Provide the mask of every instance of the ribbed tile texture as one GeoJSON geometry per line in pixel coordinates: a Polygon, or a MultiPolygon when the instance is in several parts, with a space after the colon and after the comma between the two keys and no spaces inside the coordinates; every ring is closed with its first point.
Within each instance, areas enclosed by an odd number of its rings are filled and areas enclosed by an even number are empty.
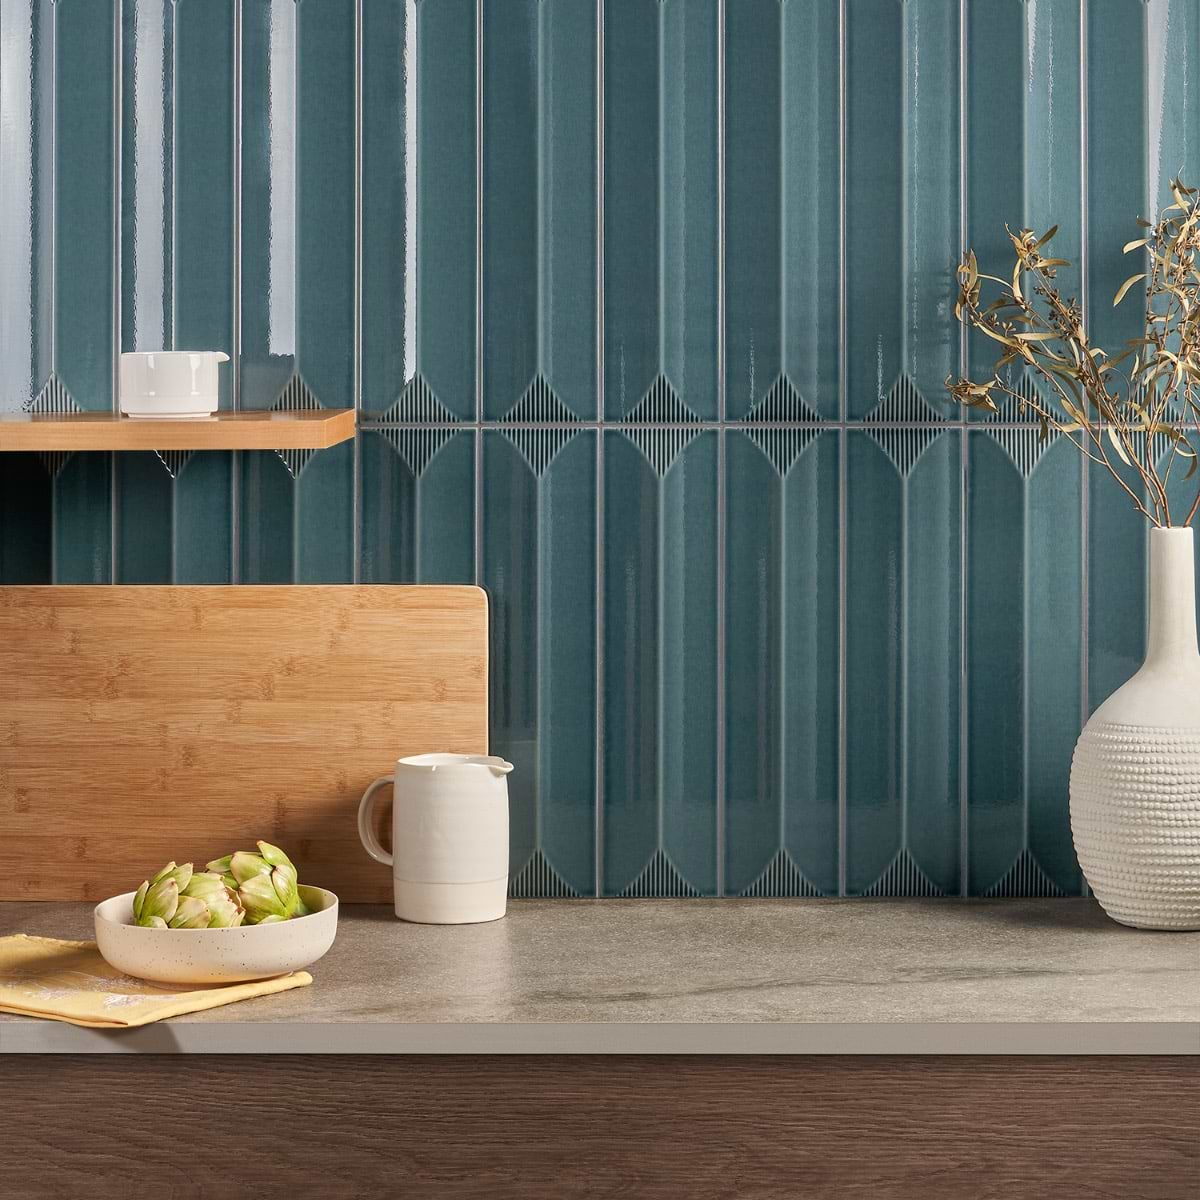
{"type": "Polygon", "coordinates": [[[995,345],[962,335],[952,316],[953,263],[965,241],[996,267],[1008,256],[1004,225],[1060,226],[1056,250],[1081,264],[1060,278],[1085,304],[1093,341],[1112,348],[1138,332],[1134,306],[1110,307],[1128,267],[1118,250],[1175,169],[1200,180],[1200,9],[1188,0],[334,0],[3,0],[0,21],[0,408],[110,410],[120,351],[209,347],[233,355],[220,384],[223,408],[359,407],[358,442],[315,453],[12,455],[0,463],[0,579],[10,582],[476,582],[491,596],[493,749],[512,758],[512,893],[523,896],[1065,895],[1082,890],[1066,817],[1069,755],[1083,718],[1134,670],[1142,657],[1145,529],[1116,489],[1010,407],[966,420],[946,403],[944,377],[993,362],[995,345]]]}

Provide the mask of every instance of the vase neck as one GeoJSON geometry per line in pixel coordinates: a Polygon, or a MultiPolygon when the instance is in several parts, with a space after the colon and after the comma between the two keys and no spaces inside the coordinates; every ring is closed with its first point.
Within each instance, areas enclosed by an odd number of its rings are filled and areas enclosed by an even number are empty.
{"type": "Polygon", "coordinates": [[[1193,530],[1173,529],[1152,529],[1150,541],[1150,607],[1147,663],[1162,661],[1178,662],[1200,658],[1197,640],[1197,629],[1193,530]]]}

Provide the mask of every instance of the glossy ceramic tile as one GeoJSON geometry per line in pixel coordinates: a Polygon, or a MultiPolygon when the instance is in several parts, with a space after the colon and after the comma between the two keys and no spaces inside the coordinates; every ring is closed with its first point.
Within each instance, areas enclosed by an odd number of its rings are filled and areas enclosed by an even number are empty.
{"type": "Polygon", "coordinates": [[[474,583],[475,518],[474,491],[476,433],[394,427],[361,433],[361,581],[365,583],[403,582],[474,583]]]}
{"type": "Polygon", "coordinates": [[[339,0],[243,0],[242,339],[242,406],[246,408],[295,407],[348,407],[353,405],[355,181],[355,45],[353,25],[339,0]]]}
{"type": "Polygon", "coordinates": [[[486,417],[532,420],[596,417],[596,60],[596,8],[594,0],[509,0],[504,5],[483,5],[482,272],[483,394],[486,417]]]}
{"type": "MultiPolygon", "coordinates": [[[[1127,70],[1129,60],[1141,61],[1146,45],[1146,5],[1125,0],[1094,0],[1089,7],[1088,119],[1095,136],[1089,159],[1089,307],[1092,339],[1102,347],[1118,346],[1141,333],[1141,318],[1134,303],[1112,307],[1112,297],[1133,269],[1116,249],[1135,236],[1133,216],[1149,211],[1148,175],[1126,170],[1127,153],[1149,157],[1149,133],[1140,111],[1144,81],[1139,72],[1127,70]]],[[[1096,707],[1132,675],[1143,659],[1145,630],[1145,560],[1147,537],[1142,519],[1101,467],[1089,471],[1088,549],[1089,553],[1088,670],[1088,712],[1096,707]]]]}
{"type": "Polygon", "coordinates": [[[839,882],[838,760],[839,740],[839,439],[836,432],[762,430],[726,433],[725,472],[725,889],[728,894],[762,896],[837,895],[839,882]]]}
{"type": "Polygon", "coordinates": [[[123,129],[129,132],[122,145],[122,348],[128,350],[173,349],[175,290],[174,240],[175,148],[175,65],[176,5],[170,0],[129,0],[128,19],[123,25],[122,69],[123,77],[123,129]]]}
{"type": "Polygon", "coordinates": [[[346,442],[323,452],[307,452],[298,478],[294,478],[287,462],[275,452],[243,452],[239,455],[241,466],[240,583],[351,583],[354,577],[354,534],[353,523],[354,461],[353,442],[346,442]]]}
{"type": "Polygon", "coordinates": [[[1190,0],[1147,0],[1145,7],[1146,33],[1147,93],[1150,200],[1157,205],[1170,203],[1169,180],[1179,174],[1190,183],[1200,177],[1200,7],[1190,0]]]}
{"type": "Polygon", "coordinates": [[[968,521],[968,701],[969,890],[974,894],[1009,896],[1077,894],[1082,886],[1068,826],[1067,789],[1071,756],[1080,726],[1082,668],[1080,622],[1082,552],[1079,523],[1062,515],[1077,511],[1082,472],[1079,454],[1064,440],[1039,448],[1036,429],[1012,429],[998,433],[973,432],[970,437],[971,484],[968,521]]]}
{"type": "Polygon", "coordinates": [[[960,490],[960,432],[888,429],[847,434],[846,715],[845,742],[846,843],[844,876],[847,893],[863,895],[946,895],[960,891],[960,591],[961,569],[960,490]]]}
{"type": "MultiPolygon", "coordinates": [[[[131,0],[125,5],[122,48],[123,112],[122,167],[122,350],[184,349],[233,350],[234,247],[233,222],[234,115],[233,110],[234,0],[131,0]]],[[[222,371],[221,406],[231,406],[230,371],[222,371]]]]}
{"type": "MultiPolygon", "coordinates": [[[[1027,5],[1023,0],[971,0],[968,11],[968,41],[971,68],[967,74],[968,196],[968,237],[981,262],[1012,263],[1012,248],[1005,229],[1035,228],[1040,235],[1056,223],[1059,228],[1052,245],[1055,255],[1075,264],[1059,270],[1059,285],[1067,296],[1080,296],[1084,206],[1080,135],[1081,71],[1080,4],[1075,0],[1049,0],[1027,5]],[[998,103],[997,98],[1020,87],[1020,107],[998,103]]],[[[970,339],[972,371],[986,371],[997,356],[987,338],[974,334],[970,339]]],[[[1138,79],[1123,51],[1120,74],[1138,79]]],[[[1124,85],[1108,76],[1104,85],[1118,92],[1124,85]]],[[[1092,138],[1092,155],[1105,153],[1102,145],[1092,138]]],[[[1088,207],[1100,198],[1093,188],[1088,207]]],[[[1099,192],[1107,190],[1110,181],[1105,178],[1099,192]]]]}
{"type": "Polygon", "coordinates": [[[732,420],[755,414],[772,420],[838,416],[839,243],[840,239],[839,156],[840,136],[838,10],[837,3],[780,4],[775,0],[744,0],[726,7],[726,127],[725,182],[726,208],[726,412],[732,420]]]}
{"type": "Polygon", "coordinates": [[[1071,746],[1082,718],[1138,667],[1144,649],[1146,532],[1116,487],[1059,443],[1046,450],[1009,422],[964,424],[945,404],[944,376],[995,361],[953,322],[953,264],[966,240],[987,263],[1009,258],[1002,225],[1060,226],[1056,249],[1085,263],[1061,276],[1084,299],[1092,341],[1111,349],[1138,332],[1137,310],[1110,299],[1131,268],[1119,249],[1175,170],[1200,176],[1200,10],[1189,0],[456,0],[0,0],[0,409],[111,409],[116,354],[134,346],[241,349],[222,377],[223,406],[360,406],[365,421],[356,441],[319,453],[5,455],[0,462],[0,579],[6,582],[477,582],[493,605],[493,745],[512,759],[513,892],[526,895],[1078,893],[1065,803],[1071,746]]]}
{"type": "MultiPolygon", "coordinates": [[[[1095,343],[1111,349],[1142,333],[1139,306],[1128,301],[1114,310],[1111,301],[1122,281],[1136,268],[1116,249],[1136,235],[1132,217],[1166,201],[1161,186],[1181,168],[1187,178],[1200,178],[1200,144],[1195,135],[1200,116],[1200,88],[1195,77],[1200,21],[1195,5],[1162,0],[1147,5],[1119,0],[1093,0],[1089,10],[1089,119],[1094,135],[1089,161],[1090,323],[1095,343]],[[1146,175],[1126,169],[1130,154],[1145,156],[1146,175]],[[1146,57],[1146,75],[1127,65],[1146,57]],[[1143,93],[1148,121],[1142,120],[1143,93]]],[[[1092,467],[1089,474],[1088,712],[1092,711],[1135,672],[1144,658],[1147,538],[1143,520],[1102,467],[1092,467]]]]}
{"type": "MultiPolygon", "coordinates": [[[[124,6],[122,47],[121,350],[202,349],[234,350],[234,5],[232,0],[132,0],[124,6]]],[[[118,456],[114,461],[117,481],[114,568],[118,582],[217,583],[232,580],[231,456],[169,453],[118,456]]],[[[220,406],[232,408],[232,369],[220,370],[220,406]]]]}
{"type": "Polygon", "coordinates": [[[53,368],[53,296],[54,152],[54,53],[53,8],[26,0],[4,0],[0,5],[0,74],[4,81],[0,104],[0,310],[4,314],[0,360],[0,411],[21,410],[38,392],[53,368]]]}
{"type": "MultiPolygon", "coordinates": [[[[117,23],[112,0],[66,0],[54,6],[10,2],[3,9],[4,131],[3,152],[4,310],[5,407],[61,412],[112,407],[114,367],[115,161],[117,23]]],[[[110,464],[109,455],[44,456],[52,498],[50,576],[55,582],[105,582],[111,575],[110,464]]]]}
{"type": "Polygon", "coordinates": [[[435,5],[409,0],[374,0],[363,6],[362,244],[362,403],[364,410],[396,419],[472,419],[475,414],[476,228],[476,42],[474,0],[440,0],[435,5]]]}
{"type": "Polygon", "coordinates": [[[717,883],[717,813],[718,671],[717,622],[718,436],[711,431],[654,428],[604,434],[604,575],[603,890],[606,895],[712,895],[717,883]]]}
{"type": "Polygon", "coordinates": [[[120,583],[223,584],[233,581],[231,486],[233,456],[227,453],[209,452],[186,454],[127,453],[115,456],[117,497],[115,581],[120,583]]]}
{"type": "MultiPolygon", "coordinates": [[[[338,0],[243,0],[243,131],[241,305],[241,406],[245,408],[351,407],[355,402],[355,29],[338,0]]],[[[246,582],[349,582],[353,577],[353,451],[346,442],[332,451],[283,457],[259,453],[241,455],[240,578],[246,582]]]]}
{"type": "Polygon", "coordinates": [[[47,468],[53,472],[52,491],[53,533],[52,574],[48,582],[59,584],[97,584],[112,582],[112,527],[110,506],[113,455],[106,453],[79,453],[66,456],[48,456],[47,468]]]}
{"type": "Polygon", "coordinates": [[[483,466],[487,502],[484,508],[481,581],[489,593],[493,647],[491,678],[492,750],[515,763],[510,781],[511,823],[510,891],[517,896],[586,896],[595,892],[596,686],[596,434],[590,431],[522,430],[484,433],[483,466]]]}
{"type": "Polygon", "coordinates": [[[683,420],[718,416],[718,36],[718,0],[611,0],[605,5],[604,360],[606,416],[613,420],[624,417],[683,420]]]}
{"type": "MultiPolygon", "coordinates": [[[[53,102],[54,192],[52,375],[37,384],[42,389],[51,377],[74,405],[87,410],[109,410],[112,406],[114,363],[114,244],[115,196],[114,125],[120,106],[116,91],[116,21],[114,0],[60,0],[53,12],[54,77],[57,82],[53,102]]],[[[96,471],[82,470],[91,479],[96,471]]]]}
{"type": "Polygon", "coordinates": [[[952,312],[953,266],[960,244],[958,131],[959,53],[958,14],[945,0],[848,0],[846,11],[846,216],[847,414],[903,421],[936,419],[948,411],[943,379],[957,367],[959,338],[952,312]]]}
{"type": "MultiPolygon", "coordinates": [[[[173,344],[178,348],[217,348],[233,353],[234,214],[233,193],[235,115],[233,105],[234,0],[175,0],[174,124],[174,247],[172,255],[175,277],[173,344]]],[[[231,370],[222,367],[221,405],[232,406],[231,370]]]]}

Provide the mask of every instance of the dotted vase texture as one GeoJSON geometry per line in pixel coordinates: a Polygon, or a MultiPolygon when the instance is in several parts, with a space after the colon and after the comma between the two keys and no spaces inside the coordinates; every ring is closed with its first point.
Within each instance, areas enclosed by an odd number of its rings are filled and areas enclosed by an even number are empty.
{"type": "Polygon", "coordinates": [[[1114,920],[1139,928],[1173,930],[1200,929],[1200,730],[1101,722],[1088,725],[1076,745],[1070,780],[1070,814],[1075,847],[1084,875],[1101,905],[1114,920]]]}

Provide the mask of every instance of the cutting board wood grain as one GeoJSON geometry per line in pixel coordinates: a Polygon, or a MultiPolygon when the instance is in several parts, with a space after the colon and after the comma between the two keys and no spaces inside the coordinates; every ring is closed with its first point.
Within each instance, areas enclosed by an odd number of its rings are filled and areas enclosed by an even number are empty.
{"type": "MultiPolygon", "coordinates": [[[[261,838],[282,845],[299,865],[302,880],[330,887],[346,901],[385,902],[391,898],[390,872],[367,857],[356,836],[356,806],[362,790],[400,756],[427,751],[487,752],[488,600],[477,587],[346,585],[201,587],[0,587],[0,900],[96,900],[133,887],[169,859],[200,863],[261,838]]],[[[381,835],[387,845],[388,804],[380,804],[381,835]]]]}

